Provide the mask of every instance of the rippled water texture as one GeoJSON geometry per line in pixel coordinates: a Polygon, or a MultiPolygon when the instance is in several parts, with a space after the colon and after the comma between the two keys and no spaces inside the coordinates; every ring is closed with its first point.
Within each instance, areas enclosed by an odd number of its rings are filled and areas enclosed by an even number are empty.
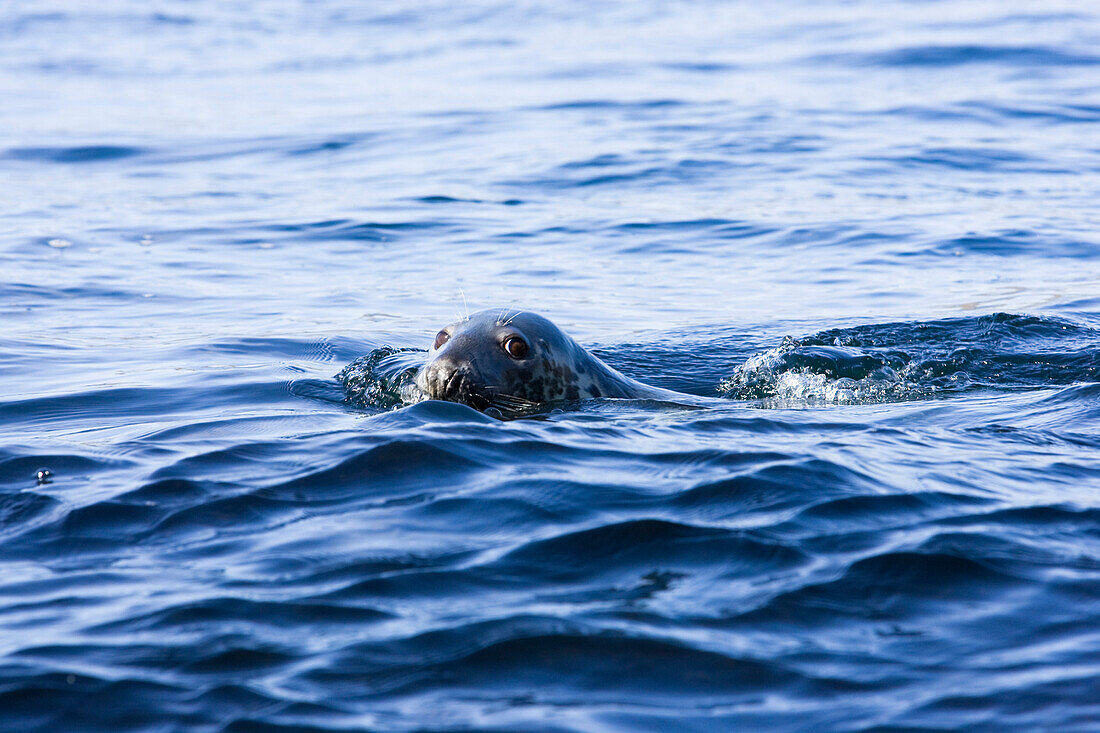
{"type": "Polygon", "coordinates": [[[177,2],[13,0],[0,8],[0,729],[13,731],[910,731],[1100,730],[1100,10],[1082,2],[403,2],[177,2]],[[466,310],[517,305],[544,313],[613,366],[640,381],[706,398],[693,406],[599,400],[524,419],[499,421],[460,405],[428,401],[403,406],[400,389],[438,329],[466,310]]]}

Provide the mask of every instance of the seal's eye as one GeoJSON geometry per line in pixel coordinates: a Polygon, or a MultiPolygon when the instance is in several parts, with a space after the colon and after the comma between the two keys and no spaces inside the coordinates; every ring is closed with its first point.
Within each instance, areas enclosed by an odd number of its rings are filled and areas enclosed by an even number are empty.
{"type": "Polygon", "coordinates": [[[445,330],[441,330],[437,335],[435,339],[434,345],[433,349],[438,349],[449,340],[450,336],[445,330]]]}
{"type": "Polygon", "coordinates": [[[523,339],[513,336],[505,340],[502,346],[506,353],[512,358],[518,360],[522,359],[526,357],[529,349],[527,344],[523,339]]]}

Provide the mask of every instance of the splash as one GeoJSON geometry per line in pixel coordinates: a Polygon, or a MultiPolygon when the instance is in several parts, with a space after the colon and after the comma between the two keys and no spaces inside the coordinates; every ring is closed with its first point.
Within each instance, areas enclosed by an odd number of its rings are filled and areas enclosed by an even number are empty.
{"type": "Polygon", "coordinates": [[[936,391],[935,385],[923,385],[914,379],[914,362],[906,362],[904,355],[866,352],[838,345],[827,346],[810,344],[787,336],[779,346],[751,357],[718,386],[719,393],[732,398],[764,400],[768,406],[831,404],[856,404],[898,401],[920,398],[936,391]]]}
{"type": "Polygon", "coordinates": [[[424,400],[428,397],[415,385],[415,377],[423,363],[424,350],[420,349],[381,346],[346,366],[335,378],[345,388],[345,402],[361,407],[380,409],[391,409],[424,400]]]}
{"type": "Polygon", "coordinates": [[[763,400],[769,406],[829,404],[867,404],[921,399],[978,388],[1017,389],[1100,380],[1100,334],[1097,330],[1061,319],[999,313],[987,316],[926,322],[881,324],[829,330],[800,339],[787,336],[779,346],[750,357],[717,387],[721,394],[736,399],[763,400]]]}

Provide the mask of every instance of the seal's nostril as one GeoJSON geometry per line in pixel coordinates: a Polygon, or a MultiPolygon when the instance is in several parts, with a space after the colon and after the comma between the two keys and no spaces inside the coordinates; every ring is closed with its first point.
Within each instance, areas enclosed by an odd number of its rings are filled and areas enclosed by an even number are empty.
{"type": "Polygon", "coordinates": [[[424,382],[428,396],[434,399],[455,400],[460,398],[469,376],[469,370],[458,364],[448,359],[438,359],[425,368],[424,382]]]}

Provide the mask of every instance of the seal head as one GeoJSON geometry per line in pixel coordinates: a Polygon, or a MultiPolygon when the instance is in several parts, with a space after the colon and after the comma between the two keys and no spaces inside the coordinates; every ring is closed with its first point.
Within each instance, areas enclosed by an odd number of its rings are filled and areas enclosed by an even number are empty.
{"type": "Polygon", "coordinates": [[[503,414],[526,411],[543,404],[600,397],[652,397],[655,390],[623,376],[586,351],[549,320],[531,312],[486,310],[446,326],[437,335],[427,363],[416,376],[416,386],[430,398],[463,403],[482,411],[493,409],[503,414]]]}

